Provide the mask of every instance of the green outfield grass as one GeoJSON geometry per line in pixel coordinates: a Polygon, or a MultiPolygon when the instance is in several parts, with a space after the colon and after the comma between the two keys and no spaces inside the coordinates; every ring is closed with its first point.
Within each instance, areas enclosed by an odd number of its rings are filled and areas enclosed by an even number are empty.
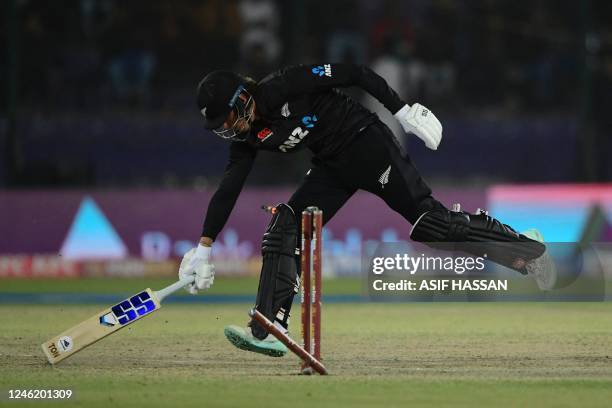
{"type": "MultiPolygon", "coordinates": [[[[297,375],[298,360],[292,355],[275,359],[234,349],[222,335],[225,324],[246,323],[248,304],[216,305],[168,305],[155,314],[105,339],[55,367],[47,365],[39,343],[102,309],[104,305],[0,305],[0,379],[1,401],[6,402],[7,390],[15,388],[71,388],[75,394],[73,400],[53,403],[58,406],[106,407],[111,406],[268,406],[272,407],[369,406],[521,406],[608,406],[612,400],[612,305],[605,303],[494,303],[368,304],[325,304],[323,318],[323,357],[332,375],[328,377],[306,377],[297,375]]],[[[44,406],[39,402],[21,402],[13,406],[44,406]]]]}
{"type": "MultiPolygon", "coordinates": [[[[0,297],[3,292],[16,293],[55,293],[59,292],[76,293],[125,293],[130,294],[147,287],[157,290],[174,282],[174,279],[160,278],[147,279],[141,278],[93,278],[90,279],[0,279],[0,297]]],[[[255,296],[258,284],[258,277],[238,278],[217,277],[213,286],[207,293],[216,295],[225,294],[240,295],[251,294],[255,296]]],[[[362,294],[362,280],[357,278],[341,279],[325,279],[324,285],[325,294],[335,295],[354,294],[362,294]]],[[[181,291],[176,295],[189,295],[185,292],[181,291]]]]}

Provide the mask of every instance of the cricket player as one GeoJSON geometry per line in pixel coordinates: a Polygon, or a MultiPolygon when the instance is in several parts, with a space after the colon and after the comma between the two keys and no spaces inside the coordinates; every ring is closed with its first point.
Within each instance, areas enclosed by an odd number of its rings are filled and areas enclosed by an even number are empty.
{"type": "MultiPolygon", "coordinates": [[[[541,289],[551,289],[557,279],[554,270],[543,268],[528,269],[528,263],[543,256],[545,248],[537,231],[522,235],[482,211],[472,215],[457,209],[449,210],[432,196],[432,191],[386,125],[374,114],[341,92],[339,88],[355,86],[367,91],[391,112],[405,131],[421,139],[429,149],[437,150],[442,138],[442,125],[431,111],[419,103],[408,105],[381,77],[365,66],[349,64],[319,64],[287,67],[269,75],[259,82],[228,71],[214,71],[205,76],[197,87],[197,102],[206,128],[229,142],[229,160],[222,180],[208,206],[199,245],[186,254],[179,272],[179,276],[195,275],[196,279],[188,289],[193,294],[210,286],[214,278],[211,245],[227,221],[259,150],[288,154],[306,147],[313,153],[312,166],[288,202],[277,205],[262,241],[262,265],[255,307],[286,333],[291,305],[299,284],[299,257],[300,215],[307,206],[315,206],[323,210],[323,223],[328,222],[359,188],[377,195],[412,225],[411,239],[428,244],[450,242],[462,244],[496,242],[517,243],[516,251],[488,249],[488,259],[525,274],[532,273],[541,289]]],[[[224,330],[228,340],[239,348],[274,356],[283,356],[288,349],[252,320],[247,327],[229,326],[224,330]]],[[[462,250],[473,252],[475,247],[467,244],[462,250]]]]}

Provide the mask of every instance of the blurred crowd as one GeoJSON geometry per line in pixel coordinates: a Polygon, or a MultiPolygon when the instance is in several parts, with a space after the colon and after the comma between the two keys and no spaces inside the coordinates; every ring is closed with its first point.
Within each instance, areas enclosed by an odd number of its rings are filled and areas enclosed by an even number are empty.
{"type": "MultiPolygon", "coordinates": [[[[128,107],[151,109],[181,110],[193,103],[193,88],[203,74],[214,68],[234,69],[258,79],[282,65],[318,62],[352,62],[369,65],[386,78],[408,101],[422,100],[439,108],[454,109],[476,107],[514,112],[533,112],[571,108],[579,95],[585,61],[584,44],[585,18],[589,18],[595,34],[605,23],[607,2],[597,2],[589,17],[581,16],[581,2],[490,0],[325,0],[186,0],[164,1],[136,0],[20,0],[19,5],[19,92],[22,105],[51,109],[114,109],[128,107]]],[[[602,38],[595,36],[590,47],[601,47],[602,38]]]]}
{"type": "MultiPolygon", "coordinates": [[[[221,146],[211,139],[194,139],[192,129],[200,129],[194,89],[203,75],[213,69],[231,69],[258,79],[282,66],[301,63],[346,62],[366,64],[380,74],[409,103],[419,101],[431,108],[445,121],[446,131],[464,135],[468,142],[456,145],[452,156],[471,154],[470,146],[490,140],[488,124],[480,125],[478,118],[510,120],[503,128],[516,139],[505,139],[518,157],[534,131],[542,146],[548,146],[548,140],[557,140],[572,164],[562,172],[529,163],[531,171],[519,176],[512,165],[492,171],[475,170],[475,177],[499,176],[510,181],[547,181],[548,173],[567,180],[601,180],[609,176],[607,158],[612,137],[612,2],[603,0],[553,1],[480,0],[165,0],[4,0],[5,5],[16,4],[16,19],[3,16],[0,43],[4,55],[15,56],[17,77],[13,84],[1,80],[1,95],[10,95],[9,86],[15,85],[17,113],[17,153],[6,156],[13,167],[0,166],[0,185],[13,173],[20,173],[17,184],[70,184],[74,174],[78,185],[133,185],[150,176],[152,170],[146,170],[152,153],[142,154],[142,142],[131,151],[121,132],[128,132],[133,140],[146,140],[169,159],[163,176],[145,184],[170,185],[159,178],[184,180],[195,170],[184,168],[183,151],[220,152],[221,146]],[[133,177],[113,176],[103,168],[115,169],[132,162],[133,177]],[[181,124],[172,118],[187,118],[190,122],[181,124]],[[177,136],[166,146],[168,134],[177,136]],[[41,182],[41,175],[55,175],[41,182]]],[[[264,159],[267,170],[254,179],[265,184],[276,174],[288,175],[280,182],[292,182],[301,174],[304,160],[264,159]]],[[[204,155],[203,168],[211,181],[222,174],[224,154],[204,155]]],[[[360,92],[348,91],[384,118],[389,114],[360,92]]],[[[431,170],[434,176],[452,174],[453,160],[445,159],[431,170]]],[[[11,58],[0,58],[0,77],[9,78],[11,58]]],[[[4,113],[10,98],[2,97],[0,105],[4,113]]],[[[494,139],[489,150],[499,149],[494,139]]]]}

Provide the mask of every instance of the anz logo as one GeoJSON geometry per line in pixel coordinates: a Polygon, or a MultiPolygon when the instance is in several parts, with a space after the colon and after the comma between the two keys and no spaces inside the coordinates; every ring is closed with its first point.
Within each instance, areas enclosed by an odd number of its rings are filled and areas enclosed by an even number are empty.
{"type": "MultiPolygon", "coordinates": [[[[305,130],[300,126],[293,130],[289,137],[279,148],[280,151],[285,152],[296,147],[309,133],[309,130],[305,130]]],[[[303,116],[302,121],[303,125],[307,128],[313,128],[318,119],[315,115],[310,116],[303,116]]]]}
{"type": "Polygon", "coordinates": [[[318,120],[316,116],[314,115],[310,116],[304,116],[302,119],[302,123],[308,128],[312,128],[314,127],[314,123],[318,120]]]}
{"type": "Polygon", "coordinates": [[[312,73],[319,76],[319,77],[326,76],[331,78],[332,77],[332,73],[331,64],[325,64],[322,66],[317,66],[313,68],[312,69],[312,73]]]}

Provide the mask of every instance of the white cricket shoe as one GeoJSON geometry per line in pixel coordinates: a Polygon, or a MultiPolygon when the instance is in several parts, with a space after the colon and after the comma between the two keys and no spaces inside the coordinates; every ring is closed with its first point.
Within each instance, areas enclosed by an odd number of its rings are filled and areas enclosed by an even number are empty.
{"type": "MultiPolygon", "coordinates": [[[[525,266],[528,272],[528,275],[534,278],[540,290],[545,291],[553,290],[557,281],[557,270],[553,260],[547,249],[546,249],[540,257],[528,262],[525,266]]],[[[530,229],[521,233],[522,234],[529,238],[539,242],[544,243],[544,236],[536,229],[530,229]]]]}

